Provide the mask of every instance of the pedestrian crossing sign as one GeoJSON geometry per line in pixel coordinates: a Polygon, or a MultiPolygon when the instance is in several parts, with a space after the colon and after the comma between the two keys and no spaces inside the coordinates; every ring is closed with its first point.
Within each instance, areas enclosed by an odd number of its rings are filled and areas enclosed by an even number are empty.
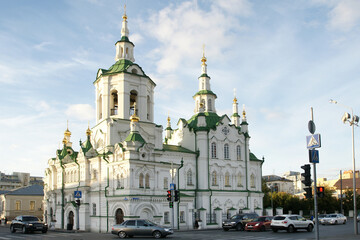
{"type": "Polygon", "coordinates": [[[82,198],[82,192],[80,191],[74,191],[74,198],[82,198]]]}
{"type": "Polygon", "coordinates": [[[320,134],[314,134],[306,137],[307,143],[307,148],[309,149],[320,148],[321,146],[320,134]]]}

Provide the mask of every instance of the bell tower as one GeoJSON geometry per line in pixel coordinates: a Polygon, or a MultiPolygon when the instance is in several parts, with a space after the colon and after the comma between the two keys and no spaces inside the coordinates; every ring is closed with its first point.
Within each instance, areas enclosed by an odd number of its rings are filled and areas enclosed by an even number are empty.
{"type": "Polygon", "coordinates": [[[140,117],[141,121],[146,122],[154,122],[154,89],[156,85],[149,76],[147,76],[141,67],[135,63],[134,52],[135,45],[129,40],[128,17],[126,14],[126,5],[122,19],[121,39],[115,43],[115,48],[116,52],[115,57],[115,63],[108,69],[99,69],[94,83],[96,90],[96,122],[97,124],[106,119],[112,118],[129,120],[134,113],[136,104],[136,115],[140,117]]]}

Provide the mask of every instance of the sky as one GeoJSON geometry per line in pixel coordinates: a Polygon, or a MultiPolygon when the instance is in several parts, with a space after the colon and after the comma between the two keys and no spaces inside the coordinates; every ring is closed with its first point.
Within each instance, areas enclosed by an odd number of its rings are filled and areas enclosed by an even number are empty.
{"type": "MultiPolygon", "coordinates": [[[[232,103],[235,88],[240,110],[245,103],[250,137],[250,150],[259,158],[264,157],[263,175],[275,174],[280,176],[287,171],[303,171],[300,166],[309,163],[306,136],[310,135],[307,122],[311,119],[310,108],[313,107],[316,132],[321,134],[320,162],[317,166],[317,177],[337,178],[340,170],[352,170],[352,134],[350,125],[341,121],[344,111],[360,115],[360,1],[354,0],[339,1],[335,0],[273,0],[269,1],[231,0],[224,1],[198,0],[126,0],[126,9],[130,39],[134,44],[135,61],[157,85],[155,89],[155,123],[165,126],[168,113],[171,118],[171,124],[174,129],[179,118],[189,119],[194,113],[194,101],[192,97],[198,90],[198,78],[201,72],[202,47],[204,43],[212,92],[217,93],[216,108],[218,115],[232,115],[232,103]],[[335,99],[339,104],[330,104],[329,99],[335,99]]],[[[115,42],[121,38],[121,25],[125,0],[60,0],[56,1],[40,0],[15,0],[1,2],[0,16],[0,171],[9,174],[13,172],[29,172],[35,176],[43,176],[48,160],[54,156],[61,143],[68,119],[74,149],[79,150],[79,139],[86,140],[86,127],[95,125],[95,89],[93,84],[98,68],[108,69],[115,61],[115,42]]],[[[355,126],[355,148],[358,170],[360,165],[360,130],[355,126]]]]}

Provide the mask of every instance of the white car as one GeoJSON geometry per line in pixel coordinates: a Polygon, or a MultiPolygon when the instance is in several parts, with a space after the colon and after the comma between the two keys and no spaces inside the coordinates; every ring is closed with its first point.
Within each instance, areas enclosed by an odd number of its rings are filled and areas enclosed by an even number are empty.
{"type": "Polygon", "coordinates": [[[337,214],[333,213],[335,214],[327,214],[326,217],[319,220],[321,225],[330,224],[346,224],[347,220],[347,218],[342,214],[337,214]]]}
{"type": "Polygon", "coordinates": [[[285,230],[288,232],[294,232],[299,229],[305,229],[309,232],[313,232],[314,225],[312,221],[308,220],[303,217],[299,215],[295,215],[291,214],[292,215],[288,215],[284,214],[286,215],[278,215],[274,217],[271,223],[271,228],[273,232],[277,232],[279,230],[285,230]]]}

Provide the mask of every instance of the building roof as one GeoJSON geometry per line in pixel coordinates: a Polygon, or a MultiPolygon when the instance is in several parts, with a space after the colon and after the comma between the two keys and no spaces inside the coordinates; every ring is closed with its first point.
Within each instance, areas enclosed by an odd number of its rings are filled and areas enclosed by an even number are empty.
{"type": "Polygon", "coordinates": [[[4,194],[7,195],[32,195],[43,196],[44,194],[44,190],[43,186],[39,185],[30,185],[32,186],[23,187],[12,190],[4,194]]]}
{"type": "Polygon", "coordinates": [[[161,150],[166,151],[181,152],[186,153],[190,153],[195,154],[195,152],[188,149],[180,146],[174,145],[163,144],[163,149],[161,150]]]}
{"type": "Polygon", "coordinates": [[[276,175],[265,175],[267,176],[263,176],[262,179],[266,182],[272,182],[279,181],[288,182],[292,182],[292,181],[276,175]]]}
{"type": "MultiPolygon", "coordinates": [[[[353,189],[353,178],[348,178],[350,179],[342,179],[342,187],[343,190],[348,189],[353,189]]],[[[341,187],[341,179],[340,179],[333,185],[338,189],[340,189],[341,187]]],[[[360,189],[360,178],[355,178],[356,180],[356,189],[360,189]]]]}

